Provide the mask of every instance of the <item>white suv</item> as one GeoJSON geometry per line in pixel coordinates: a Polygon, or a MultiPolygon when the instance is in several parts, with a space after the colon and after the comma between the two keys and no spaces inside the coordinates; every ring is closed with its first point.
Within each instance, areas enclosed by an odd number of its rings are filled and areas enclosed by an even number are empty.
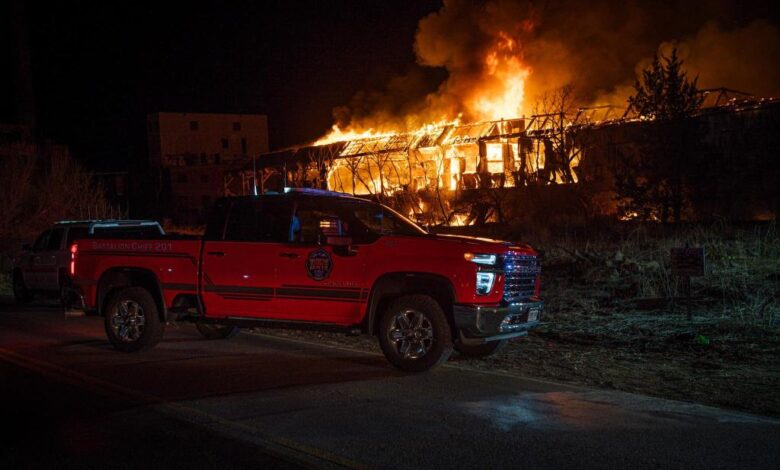
{"type": "Polygon", "coordinates": [[[98,236],[104,238],[110,238],[115,236],[130,237],[135,236],[153,238],[164,235],[164,231],[158,222],[149,220],[100,220],[96,221],[64,221],[58,222],[40,234],[32,246],[23,245],[23,252],[15,261],[12,275],[14,296],[17,302],[28,302],[36,293],[59,294],[62,301],[70,285],[69,263],[70,259],[69,249],[73,242],[79,239],[98,236]]]}

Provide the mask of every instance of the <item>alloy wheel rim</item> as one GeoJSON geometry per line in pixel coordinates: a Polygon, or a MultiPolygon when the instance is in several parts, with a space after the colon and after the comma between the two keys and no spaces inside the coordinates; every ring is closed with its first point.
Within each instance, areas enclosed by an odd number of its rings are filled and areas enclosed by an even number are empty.
{"type": "Polygon", "coordinates": [[[133,342],[139,339],[144,330],[145,324],[145,318],[142,306],[138,303],[132,300],[123,300],[118,303],[111,317],[111,326],[114,333],[121,341],[128,342],[133,342]]]}
{"type": "Polygon", "coordinates": [[[407,309],[395,315],[388,333],[389,338],[391,342],[400,356],[405,359],[419,359],[426,355],[432,347],[434,342],[433,327],[432,323],[428,317],[422,312],[411,309],[407,309]]]}

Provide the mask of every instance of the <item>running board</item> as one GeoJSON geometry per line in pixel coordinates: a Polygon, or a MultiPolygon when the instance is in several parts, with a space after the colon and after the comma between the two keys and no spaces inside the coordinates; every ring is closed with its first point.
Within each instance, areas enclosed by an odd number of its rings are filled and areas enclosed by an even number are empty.
{"type": "Polygon", "coordinates": [[[355,325],[347,326],[331,323],[296,321],[242,317],[210,318],[190,316],[185,319],[197,323],[231,325],[242,328],[265,328],[288,329],[344,333],[350,335],[354,335],[356,330],[360,331],[355,325]]]}

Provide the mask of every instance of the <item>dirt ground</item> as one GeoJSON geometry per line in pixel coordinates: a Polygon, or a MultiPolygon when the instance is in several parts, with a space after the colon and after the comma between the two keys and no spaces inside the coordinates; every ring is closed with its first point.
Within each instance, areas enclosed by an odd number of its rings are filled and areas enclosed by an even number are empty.
{"type": "MultiPolygon", "coordinates": [[[[495,355],[485,359],[467,359],[454,354],[450,361],[464,367],[504,371],[561,382],[586,385],[731,408],[780,417],[780,335],[773,331],[755,327],[744,327],[695,316],[689,323],[682,312],[674,314],[615,314],[588,317],[557,315],[526,337],[511,341],[495,355]]],[[[367,336],[349,337],[335,333],[262,329],[262,333],[310,340],[376,352],[381,352],[375,339],[367,336]]]]}

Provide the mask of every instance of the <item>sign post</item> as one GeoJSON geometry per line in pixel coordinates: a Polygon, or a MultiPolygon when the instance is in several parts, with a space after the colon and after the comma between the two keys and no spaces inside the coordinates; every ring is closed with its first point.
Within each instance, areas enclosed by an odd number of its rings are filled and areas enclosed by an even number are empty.
{"type": "Polygon", "coordinates": [[[670,252],[671,262],[671,271],[672,275],[682,280],[684,290],[686,298],[686,307],[687,319],[691,320],[692,316],[691,309],[691,277],[701,277],[705,275],[705,253],[703,247],[694,248],[686,247],[684,248],[672,248],[670,252]]]}

